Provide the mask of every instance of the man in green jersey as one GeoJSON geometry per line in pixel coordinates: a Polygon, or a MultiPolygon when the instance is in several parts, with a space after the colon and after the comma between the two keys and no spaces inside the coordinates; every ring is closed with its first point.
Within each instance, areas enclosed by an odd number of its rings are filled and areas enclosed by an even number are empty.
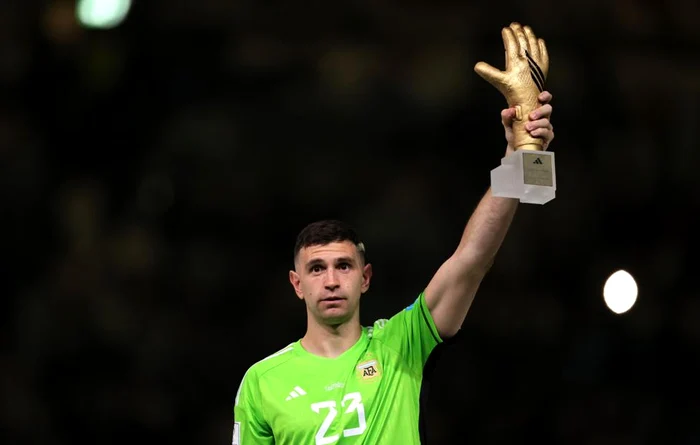
{"type": "MultiPolygon", "coordinates": [[[[491,265],[512,220],[518,204],[518,199],[494,197],[489,189],[468,221],[457,249],[441,266],[423,291],[412,304],[390,318],[377,321],[370,327],[362,327],[359,316],[360,297],[371,287],[372,267],[365,259],[365,247],[353,229],[338,221],[321,221],[310,224],[299,233],[294,250],[294,269],[288,273],[296,295],[305,302],[307,313],[307,331],[303,337],[250,367],[244,376],[235,398],[233,445],[339,445],[361,444],[416,445],[425,443],[419,426],[420,400],[424,366],[436,346],[459,331],[482,279],[491,265]]],[[[555,136],[550,122],[552,97],[546,90],[535,94],[539,105],[523,119],[516,103],[501,112],[509,154],[518,146],[516,140],[522,136],[540,141],[544,150],[555,136]],[[526,134],[518,136],[519,127],[526,134]]],[[[504,30],[506,45],[529,43],[531,52],[537,57],[538,40],[533,40],[532,30],[513,24],[504,30]]]]}

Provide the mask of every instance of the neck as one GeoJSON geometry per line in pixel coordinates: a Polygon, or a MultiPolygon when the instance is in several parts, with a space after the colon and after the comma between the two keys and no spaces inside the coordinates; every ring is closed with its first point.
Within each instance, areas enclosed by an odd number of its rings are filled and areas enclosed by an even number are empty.
{"type": "Polygon", "coordinates": [[[322,357],[333,358],[337,357],[352,347],[359,339],[362,333],[362,328],[358,319],[354,317],[346,322],[338,325],[326,325],[313,320],[310,315],[306,333],[300,341],[305,350],[311,353],[322,357]]]}

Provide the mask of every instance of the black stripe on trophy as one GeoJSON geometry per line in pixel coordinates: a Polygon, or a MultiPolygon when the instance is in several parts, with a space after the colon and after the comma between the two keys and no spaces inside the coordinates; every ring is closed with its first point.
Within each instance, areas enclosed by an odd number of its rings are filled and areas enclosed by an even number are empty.
{"type": "Polygon", "coordinates": [[[531,69],[531,77],[536,85],[539,91],[543,93],[544,89],[542,85],[540,84],[538,79],[532,71],[531,69]]]}
{"type": "Polygon", "coordinates": [[[530,69],[534,70],[536,72],[537,76],[540,80],[540,83],[544,86],[545,77],[543,72],[539,65],[535,61],[530,54],[530,52],[526,50],[525,53],[526,58],[527,56],[527,60],[530,65],[530,69]]]}

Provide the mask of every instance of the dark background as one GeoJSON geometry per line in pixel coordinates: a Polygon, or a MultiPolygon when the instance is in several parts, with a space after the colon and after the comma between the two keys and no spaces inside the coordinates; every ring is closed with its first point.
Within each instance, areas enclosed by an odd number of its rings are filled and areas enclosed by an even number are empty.
{"type": "Polygon", "coordinates": [[[233,398],[246,367],[304,335],[306,312],[287,281],[295,235],[306,223],[322,218],[341,218],[353,224],[364,238],[375,273],[372,288],[363,301],[362,323],[391,316],[411,302],[458,243],[465,222],[489,183],[489,171],[498,165],[505,147],[499,113],[505,104],[500,94],[472,71],[477,61],[504,66],[500,29],[515,20],[530,26],[547,41],[551,63],[547,89],[553,93],[558,198],[544,206],[521,205],[510,233],[465,322],[460,340],[443,352],[430,398],[429,435],[436,444],[646,444],[687,445],[700,443],[700,408],[697,390],[700,305],[694,279],[699,182],[700,64],[700,4],[686,0],[655,1],[399,2],[164,1],[137,1],[123,25],[108,31],[84,30],[75,22],[73,2],[4,0],[0,5],[0,182],[4,273],[0,367],[0,420],[3,444],[146,443],[229,444],[231,438],[233,398]],[[617,317],[604,306],[601,289],[608,274],[624,268],[639,280],[639,299],[630,312],[617,317]]]}

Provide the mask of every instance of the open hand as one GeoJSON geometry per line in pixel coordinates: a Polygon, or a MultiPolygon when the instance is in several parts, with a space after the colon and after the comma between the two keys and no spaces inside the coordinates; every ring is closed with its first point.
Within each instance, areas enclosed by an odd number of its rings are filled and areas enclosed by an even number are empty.
{"type": "Polygon", "coordinates": [[[474,68],[477,73],[500,91],[506,99],[509,108],[515,112],[510,111],[503,117],[507,132],[509,148],[541,150],[547,148],[543,143],[547,135],[541,130],[530,133],[539,127],[539,123],[532,122],[549,116],[551,109],[546,110],[542,107],[551,99],[551,95],[543,96],[549,67],[549,57],[544,39],[536,37],[531,27],[514,22],[501,31],[506,57],[505,70],[502,71],[483,61],[477,63],[474,68]],[[534,119],[529,116],[539,109],[534,119]],[[529,123],[532,130],[525,128],[529,123]]]}

